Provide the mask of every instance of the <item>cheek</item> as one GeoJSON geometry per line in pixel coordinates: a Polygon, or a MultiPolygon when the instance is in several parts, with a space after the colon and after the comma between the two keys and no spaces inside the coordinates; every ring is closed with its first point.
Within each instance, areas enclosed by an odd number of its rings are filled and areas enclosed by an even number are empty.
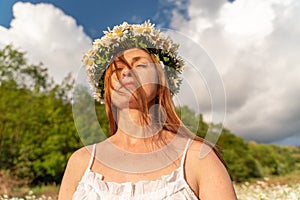
{"type": "Polygon", "coordinates": [[[111,78],[110,79],[110,87],[112,88],[116,88],[117,85],[119,85],[119,80],[116,74],[112,74],[111,78]]]}
{"type": "Polygon", "coordinates": [[[158,81],[157,74],[155,73],[149,73],[147,74],[143,77],[141,77],[141,83],[144,90],[146,94],[149,98],[153,98],[151,97],[156,96],[157,90],[157,85],[159,84],[158,81]]]}
{"type": "Polygon", "coordinates": [[[151,99],[156,96],[157,90],[157,85],[155,84],[148,84],[144,86],[143,87],[143,88],[147,96],[148,99],[149,97],[149,100],[153,100],[151,99]]]}
{"type": "Polygon", "coordinates": [[[152,69],[148,71],[144,71],[143,73],[138,74],[142,85],[154,84],[158,84],[158,79],[157,75],[158,77],[156,70],[154,69],[152,69]]]}

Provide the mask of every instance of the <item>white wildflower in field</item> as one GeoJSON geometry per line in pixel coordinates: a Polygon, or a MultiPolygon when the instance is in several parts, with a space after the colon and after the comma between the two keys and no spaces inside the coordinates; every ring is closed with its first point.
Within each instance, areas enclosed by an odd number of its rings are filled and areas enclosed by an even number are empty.
{"type": "Polygon", "coordinates": [[[38,197],[31,191],[29,191],[27,195],[24,196],[26,197],[9,197],[8,195],[4,194],[5,195],[0,195],[0,200],[53,200],[57,198],[53,198],[49,196],[50,197],[45,197],[47,196],[43,195],[39,197],[38,197]]]}
{"type": "Polygon", "coordinates": [[[235,184],[234,186],[239,200],[291,200],[300,200],[300,183],[291,185],[283,184],[285,185],[279,184],[267,184],[266,182],[262,181],[258,181],[255,183],[250,184],[247,182],[240,184],[235,184]]]}
{"type": "MultiPolygon", "coordinates": [[[[254,183],[245,182],[240,184],[234,184],[237,196],[239,200],[300,200],[300,183],[288,185],[286,184],[276,184],[268,183],[264,181],[258,181],[254,183]]],[[[58,198],[51,197],[47,197],[44,195],[37,197],[31,190],[28,194],[23,197],[11,197],[5,194],[0,196],[0,200],[55,200],[58,198]]]]}

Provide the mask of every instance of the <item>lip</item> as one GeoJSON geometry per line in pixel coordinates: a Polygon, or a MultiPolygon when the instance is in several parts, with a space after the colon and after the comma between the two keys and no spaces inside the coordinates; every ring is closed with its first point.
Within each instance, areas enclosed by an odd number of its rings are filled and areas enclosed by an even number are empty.
{"type": "Polygon", "coordinates": [[[135,82],[131,81],[129,82],[122,82],[122,87],[126,86],[125,87],[131,86],[135,86],[135,82]]]}

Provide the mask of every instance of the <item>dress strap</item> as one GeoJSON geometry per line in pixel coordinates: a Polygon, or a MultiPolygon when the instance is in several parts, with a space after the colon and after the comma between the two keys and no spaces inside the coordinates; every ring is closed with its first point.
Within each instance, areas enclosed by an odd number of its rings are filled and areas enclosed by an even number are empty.
{"type": "Polygon", "coordinates": [[[90,159],[87,169],[88,172],[90,170],[94,159],[96,147],[96,144],[93,145],[91,156],[90,159]]]}
{"type": "Polygon", "coordinates": [[[191,141],[191,139],[189,138],[186,144],[182,157],[181,163],[181,167],[184,171],[184,165],[185,159],[189,145],[191,141]]]}

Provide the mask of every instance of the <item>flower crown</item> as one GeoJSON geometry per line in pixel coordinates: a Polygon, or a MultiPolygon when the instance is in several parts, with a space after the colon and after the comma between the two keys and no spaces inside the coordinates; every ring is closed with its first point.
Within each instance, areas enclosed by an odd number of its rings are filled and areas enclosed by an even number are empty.
{"type": "Polygon", "coordinates": [[[170,37],[166,36],[159,30],[154,28],[154,24],[151,24],[149,19],[142,24],[129,24],[124,21],[121,25],[115,26],[112,30],[108,27],[108,31],[104,31],[104,36],[99,39],[96,39],[93,43],[93,48],[83,56],[83,62],[86,67],[87,75],[90,85],[94,93],[94,97],[97,101],[102,102],[104,97],[104,74],[111,61],[114,56],[123,51],[132,48],[141,48],[147,51],[151,54],[154,54],[158,61],[163,64],[163,68],[168,81],[168,86],[172,95],[178,93],[180,85],[182,81],[179,75],[182,72],[184,64],[183,60],[177,55],[177,52],[179,45],[174,43],[170,37]]]}

